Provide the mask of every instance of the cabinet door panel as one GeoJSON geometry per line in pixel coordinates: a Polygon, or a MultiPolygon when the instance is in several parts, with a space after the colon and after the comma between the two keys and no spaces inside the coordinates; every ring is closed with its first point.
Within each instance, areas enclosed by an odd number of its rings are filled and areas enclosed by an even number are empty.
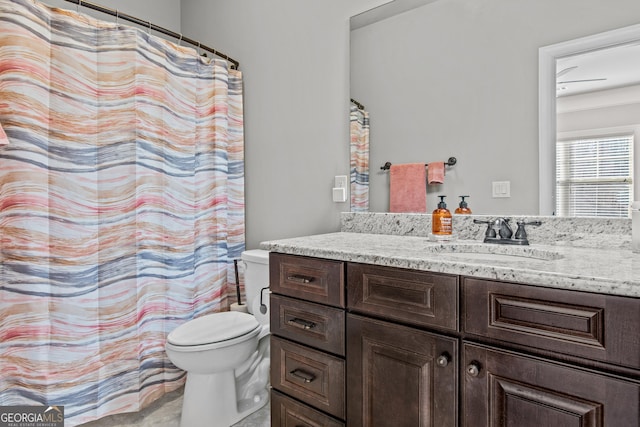
{"type": "Polygon", "coordinates": [[[453,427],[457,425],[457,345],[458,340],[399,325],[349,314],[347,318],[347,408],[347,425],[359,426],[428,427],[453,427]]]}
{"type": "Polygon", "coordinates": [[[419,326],[425,326],[454,331],[458,331],[458,277],[450,275],[352,263],[348,263],[347,268],[348,296],[348,308],[352,310],[385,318],[419,326]]]}
{"type": "Polygon", "coordinates": [[[536,358],[468,343],[463,344],[464,385],[463,398],[463,427],[474,427],[482,425],[489,427],[601,427],[614,426],[637,427],[640,419],[640,385],[627,381],[536,358]]]}
{"type": "Polygon", "coordinates": [[[462,327],[467,337],[471,334],[518,345],[530,347],[533,352],[544,350],[636,369],[640,368],[640,299],[539,287],[464,277],[462,286],[463,304],[462,327]]]}

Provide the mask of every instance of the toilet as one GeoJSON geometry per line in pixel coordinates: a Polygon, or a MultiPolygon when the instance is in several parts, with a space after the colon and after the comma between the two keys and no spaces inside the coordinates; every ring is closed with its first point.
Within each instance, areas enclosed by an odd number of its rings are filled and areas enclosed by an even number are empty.
{"type": "Polygon", "coordinates": [[[193,319],[178,327],[169,334],[165,346],[167,356],[175,366],[187,372],[180,427],[229,427],[266,404],[268,400],[270,355],[269,348],[269,297],[268,284],[269,278],[268,251],[256,249],[243,252],[241,258],[245,266],[245,281],[246,307],[249,312],[233,311],[210,314],[193,319]]]}

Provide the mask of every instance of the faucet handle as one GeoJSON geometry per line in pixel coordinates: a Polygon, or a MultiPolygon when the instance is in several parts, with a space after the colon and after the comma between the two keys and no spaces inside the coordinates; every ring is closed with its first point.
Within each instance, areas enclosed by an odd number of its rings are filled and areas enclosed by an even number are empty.
{"type": "Polygon", "coordinates": [[[525,229],[525,225],[541,226],[542,222],[538,220],[534,221],[527,222],[523,219],[519,221],[517,221],[517,223],[518,227],[514,237],[514,239],[520,240],[527,241],[527,235],[525,229]]]}
{"type": "Polygon", "coordinates": [[[494,228],[493,229],[494,221],[492,220],[484,220],[473,219],[473,222],[477,224],[487,224],[487,228],[485,232],[485,238],[495,238],[496,236],[496,232],[494,228]]]}

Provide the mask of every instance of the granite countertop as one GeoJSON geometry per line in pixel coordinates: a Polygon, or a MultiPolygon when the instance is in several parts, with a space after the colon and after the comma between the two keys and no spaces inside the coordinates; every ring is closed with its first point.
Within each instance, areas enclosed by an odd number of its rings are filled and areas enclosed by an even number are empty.
{"type": "Polygon", "coordinates": [[[459,240],[448,243],[432,242],[427,237],[343,232],[332,233],[263,242],[260,246],[267,250],[283,253],[436,272],[523,283],[562,289],[568,289],[640,298],[640,254],[634,254],[630,249],[592,248],[551,245],[532,245],[527,247],[486,244],[471,240],[459,240]]]}

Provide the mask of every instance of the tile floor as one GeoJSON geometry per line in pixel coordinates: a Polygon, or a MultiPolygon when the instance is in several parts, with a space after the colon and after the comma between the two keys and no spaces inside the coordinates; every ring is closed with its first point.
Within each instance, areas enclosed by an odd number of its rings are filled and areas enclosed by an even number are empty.
{"type": "MultiPolygon", "coordinates": [[[[93,422],[82,424],[81,427],[179,427],[181,411],[183,388],[166,395],[146,408],[142,411],[137,413],[119,414],[103,418],[93,422]]],[[[270,406],[268,402],[264,407],[249,416],[238,423],[233,427],[266,427],[270,426],[270,406]]]]}

